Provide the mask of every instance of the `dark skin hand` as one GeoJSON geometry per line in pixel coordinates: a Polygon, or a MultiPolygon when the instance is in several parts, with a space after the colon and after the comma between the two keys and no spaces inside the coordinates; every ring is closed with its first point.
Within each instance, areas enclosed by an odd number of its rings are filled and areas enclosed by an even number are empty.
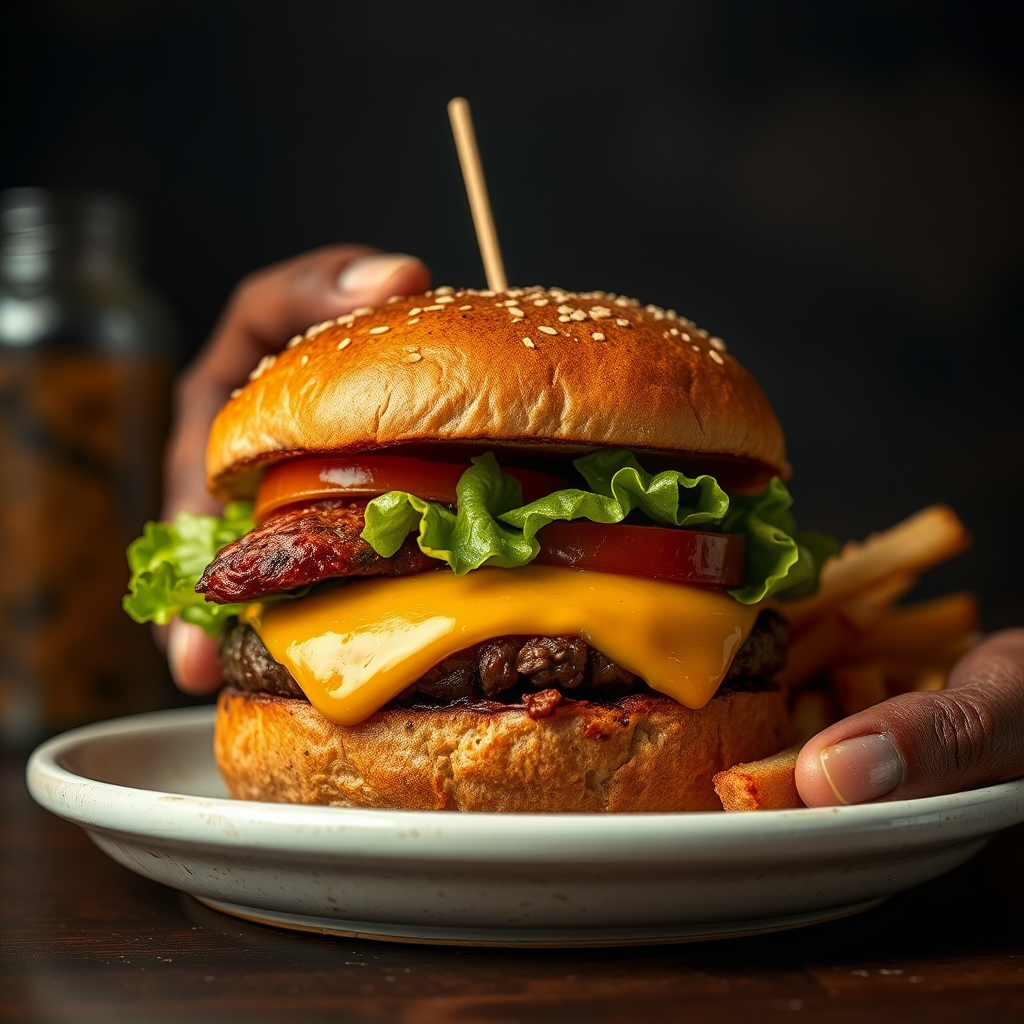
{"type": "MultiPolygon", "coordinates": [[[[903,694],[836,723],[809,740],[801,751],[795,774],[800,795],[808,807],[911,798],[953,792],[1024,775],[1024,629],[1011,629],[988,637],[954,667],[946,691],[903,694]]],[[[264,354],[279,352],[289,338],[313,324],[364,306],[380,305],[393,294],[414,294],[430,287],[430,273],[420,260],[400,254],[383,254],[366,246],[347,245],[324,248],[252,274],[238,285],[207,345],[180,379],[176,394],[176,420],[165,464],[165,519],[182,510],[217,512],[219,507],[206,492],[203,462],[207,435],[215,414],[264,354]]],[[[176,620],[165,632],[171,671],[181,689],[192,694],[214,691],[222,681],[215,643],[198,628],[176,620]]]]}
{"type": "MultiPolygon", "coordinates": [[[[209,341],[181,377],[175,394],[175,421],[166,456],[164,518],[171,518],[180,511],[219,513],[219,505],[206,492],[204,462],[207,434],[218,410],[265,354],[279,352],[290,337],[318,322],[345,314],[358,307],[381,305],[393,294],[415,294],[430,287],[430,274],[423,262],[404,254],[385,254],[366,246],[344,245],[320,249],[251,274],[236,287],[209,341]]],[[[208,693],[220,686],[222,673],[216,655],[216,643],[198,628],[176,620],[164,631],[171,671],[180,688],[189,693],[208,693]]]]}

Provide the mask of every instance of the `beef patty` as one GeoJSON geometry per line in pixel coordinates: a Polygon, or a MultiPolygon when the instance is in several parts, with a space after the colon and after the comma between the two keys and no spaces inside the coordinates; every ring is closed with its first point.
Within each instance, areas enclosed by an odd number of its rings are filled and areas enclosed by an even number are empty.
{"type": "MultiPolygon", "coordinates": [[[[586,700],[616,700],[630,693],[650,692],[645,682],[575,636],[546,637],[502,636],[468,647],[439,663],[399,695],[391,705],[406,706],[438,706],[468,699],[518,703],[539,691],[555,690],[563,695],[586,700]]],[[[300,687],[285,667],[276,662],[253,629],[237,621],[224,633],[219,650],[227,686],[238,690],[305,699],[300,687]]],[[[775,611],[765,610],[760,613],[751,632],[733,661],[723,685],[736,689],[770,677],[785,664],[789,630],[785,619],[775,611]]]]}

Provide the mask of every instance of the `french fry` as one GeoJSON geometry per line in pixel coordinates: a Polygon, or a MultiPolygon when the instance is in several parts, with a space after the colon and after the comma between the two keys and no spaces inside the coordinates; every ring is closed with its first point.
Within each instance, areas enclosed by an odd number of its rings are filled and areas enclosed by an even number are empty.
{"type": "Polygon", "coordinates": [[[853,596],[869,591],[893,576],[914,575],[963,551],[969,545],[969,537],[963,525],[952,510],[945,506],[934,506],[923,510],[888,530],[870,537],[862,545],[848,545],[840,556],[827,562],[823,569],[818,593],[809,598],[787,604],[784,610],[794,632],[799,632],[853,596]]]}
{"type": "Polygon", "coordinates": [[[817,688],[809,688],[798,691],[793,697],[790,709],[790,738],[793,743],[800,745],[839,719],[841,714],[838,704],[831,691],[817,688]]]}
{"type": "Polygon", "coordinates": [[[915,692],[935,691],[940,691],[946,688],[948,680],[948,672],[942,669],[934,668],[923,671],[912,687],[915,692]]]}
{"type": "Polygon", "coordinates": [[[715,775],[713,779],[714,787],[726,811],[750,811],[804,807],[796,789],[794,772],[800,747],[793,746],[777,754],[759,761],[737,765],[715,775]]]}
{"type": "Polygon", "coordinates": [[[969,649],[980,626],[977,598],[971,593],[958,593],[889,612],[846,648],[843,660],[862,662],[890,657],[908,659],[916,657],[922,661],[949,665],[969,649]]]}
{"type": "Polygon", "coordinates": [[[840,606],[841,613],[851,625],[860,630],[865,630],[874,624],[877,620],[914,586],[918,579],[915,575],[898,573],[849,599],[840,606]]]}
{"type": "Polygon", "coordinates": [[[795,638],[790,646],[785,667],[776,676],[776,682],[785,690],[791,690],[807,683],[820,673],[843,657],[844,653],[859,637],[859,631],[846,619],[836,612],[821,619],[811,629],[795,638]]]}
{"type": "Polygon", "coordinates": [[[829,674],[830,685],[841,708],[844,715],[849,716],[888,699],[889,693],[884,665],[878,662],[864,664],[840,666],[831,670],[829,674]]]}
{"type": "Polygon", "coordinates": [[[889,695],[894,696],[910,692],[945,689],[949,666],[936,663],[926,663],[910,660],[898,660],[896,661],[887,661],[884,668],[889,695]]]}
{"type": "Polygon", "coordinates": [[[980,624],[976,597],[969,593],[959,593],[904,608],[886,610],[868,602],[861,602],[853,615],[846,605],[823,618],[793,640],[785,667],[775,678],[781,687],[792,690],[806,684],[820,673],[838,665],[891,661],[915,662],[922,667],[949,668],[973,646],[980,624]]]}

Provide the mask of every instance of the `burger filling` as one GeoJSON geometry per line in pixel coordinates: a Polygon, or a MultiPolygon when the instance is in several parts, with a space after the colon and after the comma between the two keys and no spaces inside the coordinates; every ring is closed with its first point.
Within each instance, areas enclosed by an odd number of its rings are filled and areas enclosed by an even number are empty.
{"type": "MultiPolygon", "coordinates": [[[[487,701],[532,706],[538,692],[556,691],[562,698],[595,701],[615,701],[631,693],[652,692],[643,680],[575,636],[502,636],[476,644],[441,661],[392,700],[393,706],[446,706],[458,703],[487,701]]],[[[302,699],[306,696],[290,672],[273,658],[256,632],[245,623],[235,622],[225,630],[219,650],[227,685],[241,691],[302,699]]],[[[722,686],[741,689],[769,678],[784,666],[789,635],[785,618],[773,610],[763,610],[732,662],[722,686]]]]}
{"type": "Polygon", "coordinates": [[[220,604],[255,601],[266,596],[308,587],[324,580],[357,576],[407,576],[439,567],[439,562],[423,553],[410,535],[390,558],[379,555],[361,536],[365,526],[366,499],[347,501],[324,501],[284,512],[224,547],[206,568],[196,585],[197,592],[220,604]]]}
{"type": "Polygon", "coordinates": [[[799,597],[811,591],[828,546],[819,536],[795,533],[787,490],[777,478],[757,495],[728,495],[712,476],[689,477],[673,469],[651,475],[626,451],[603,449],[572,463],[586,487],[537,470],[501,469],[492,453],[473,459],[469,468],[402,456],[300,457],[267,469],[254,506],[232,503],[221,518],[181,515],[173,524],[150,524],[128,552],[133,574],[125,607],[139,621],[166,622],[174,614],[223,636],[222,653],[227,683],[239,689],[307,697],[326,718],[352,725],[383,706],[436,706],[468,701],[526,705],[532,713],[566,699],[613,700],[654,689],[697,709],[722,685],[737,686],[768,678],[785,662],[785,619],[760,604],[769,596],[799,597]]]}

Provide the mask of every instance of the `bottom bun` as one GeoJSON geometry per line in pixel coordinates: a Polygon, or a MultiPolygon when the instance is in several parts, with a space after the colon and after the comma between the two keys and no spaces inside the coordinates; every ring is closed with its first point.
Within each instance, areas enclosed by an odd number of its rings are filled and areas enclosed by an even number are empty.
{"type": "Polygon", "coordinates": [[[358,726],[338,726],[326,720],[305,700],[224,690],[219,699],[215,738],[216,760],[233,798],[365,808],[507,812],[655,812],[722,809],[711,779],[718,771],[776,753],[787,743],[788,721],[784,695],[776,689],[722,691],[702,709],[693,711],[660,694],[637,694],[609,704],[567,700],[545,718],[532,718],[523,705],[467,705],[380,710],[358,726]]]}

